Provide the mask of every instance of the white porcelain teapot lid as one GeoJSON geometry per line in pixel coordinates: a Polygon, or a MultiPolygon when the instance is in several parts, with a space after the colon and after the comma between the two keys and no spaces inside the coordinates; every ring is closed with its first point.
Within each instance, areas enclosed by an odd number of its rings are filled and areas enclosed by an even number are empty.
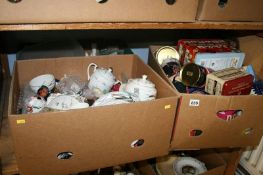
{"type": "Polygon", "coordinates": [[[137,86],[151,88],[155,88],[155,84],[154,84],[150,81],[147,79],[147,75],[142,75],[142,78],[130,79],[129,78],[128,84],[132,84],[137,86]]]}

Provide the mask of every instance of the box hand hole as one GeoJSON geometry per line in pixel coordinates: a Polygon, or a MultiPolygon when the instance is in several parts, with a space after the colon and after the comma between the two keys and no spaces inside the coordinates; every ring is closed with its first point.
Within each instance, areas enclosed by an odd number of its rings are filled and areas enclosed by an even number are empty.
{"type": "Polygon", "coordinates": [[[8,0],[9,2],[14,3],[18,3],[22,1],[23,0],[8,0]]]}
{"type": "Polygon", "coordinates": [[[204,132],[202,130],[198,129],[194,129],[190,131],[190,136],[195,137],[195,136],[199,136],[204,132]]]}
{"type": "Polygon", "coordinates": [[[166,0],[166,2],[168,5],[172,5],[177,1],[175,0],[166,0]]]}
{"type": "Polygon", "coordinates": [[[244,135],[251,135],[253,132],[253,128],[246,128],[243,132],[244,135]]]}
{"type": "Polygon", "coordinates": [[[224,8],[226,5],[228,1],[229,0],[220,0],[218,1],[218,5],[220,8],[224,8]]]}
{"type": "Polygon", "coordinates": [[[140,147],[144,144],[144,139],[140,139],[136,140],[131,143],[131,147],[133,148],[140,147]]]}
{"type": "Polygon", "coordinates": [[[100,4],[107,2],[107,0],[96,0],[97,3],[102,3],[100,4]]]}
{"type": "Polygon", "coordinates": [[[57,157],[57,158],[61,160],[65,160],[70,159],[73,155],[73,153],[71,152],[62,152],[58,154],[57,157]]]}
{"type": "Polygon", "coordinates": [[[218,111],[216,115],[217,115],[217,117],[226,121],[230,121],[236,118],[241,116],[243,113],[243,111],[241,110],[225,110],[221,111],[218,111]]]}

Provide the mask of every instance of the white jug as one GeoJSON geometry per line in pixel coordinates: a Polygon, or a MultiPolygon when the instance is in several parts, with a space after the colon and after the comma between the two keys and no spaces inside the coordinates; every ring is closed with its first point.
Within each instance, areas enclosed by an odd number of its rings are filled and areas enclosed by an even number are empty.
{"type": "Polygon", "coordinates": [[[91,90],[98,91],[98,90],[103,94],[108,93],[114,84],[115,82],[115,77],[112,73],[112,69],[110,67],[109,69],[99,68],[98,67],[95,63],[90,63],[87,69],[87,73],[88,81],[89,81],[88,86],[91,90]],[[95,67],[94,68],[92,75],[90,75],[90,71],[91,67],[95,67]]]}

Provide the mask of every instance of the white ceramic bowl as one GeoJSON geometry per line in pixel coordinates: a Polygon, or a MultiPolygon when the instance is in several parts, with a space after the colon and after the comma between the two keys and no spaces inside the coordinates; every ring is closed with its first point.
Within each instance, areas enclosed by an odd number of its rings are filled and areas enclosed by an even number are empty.
{"type": "Polygon", "coordinates": [[[42,74],[44,75],[40,75],[32,79],[29,83],[30,86],[33,92],[34,91],[36,94],[38,90],[41,86],[45,86],[48,87],[49,91],[50,91],[54,88],[55,84],[55,77],[51,74],[42,74]]]}

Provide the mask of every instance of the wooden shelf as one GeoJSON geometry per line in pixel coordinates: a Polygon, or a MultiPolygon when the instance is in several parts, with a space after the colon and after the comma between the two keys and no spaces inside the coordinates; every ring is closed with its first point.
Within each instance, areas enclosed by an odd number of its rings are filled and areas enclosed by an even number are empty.
{"type": "Polygon", "coordinates": [[[11,138],[11,134],[9,128],[7,117],[7,103],[4,102],[7,102],[10,84],[10,78],[6,77],[3,82],[2,87],[2,92],[1,99],[0,104],[1,102],[0,109],[0,174],[6,175],[10,175],[19,174],[18,169],[14,153],[13,147],[13,143],[11,138]]]}
{"type": "Polygon", "coordinates": [[[10,134],[8,123],[7,119],[6,118],[3,120],[2,131],[1,129],[0,150],[0,166],[2,170],[2,173],[0,170],[0,175],[1,173],[4,175],[10,175],[19,174],[18,169],[14,153],[12,140],[10,134]]]}
{"type": "Polygon", "coordinates": [[[15,31],[38,30],[79,30],[96,29],[101,30],[105,29],[109,30],[114,29],[212,29],[235,30],[263,30],[263,22],[195,22],[193,23],[67,23],[45,24],[0,24],[0,31],[15,31]]]}

